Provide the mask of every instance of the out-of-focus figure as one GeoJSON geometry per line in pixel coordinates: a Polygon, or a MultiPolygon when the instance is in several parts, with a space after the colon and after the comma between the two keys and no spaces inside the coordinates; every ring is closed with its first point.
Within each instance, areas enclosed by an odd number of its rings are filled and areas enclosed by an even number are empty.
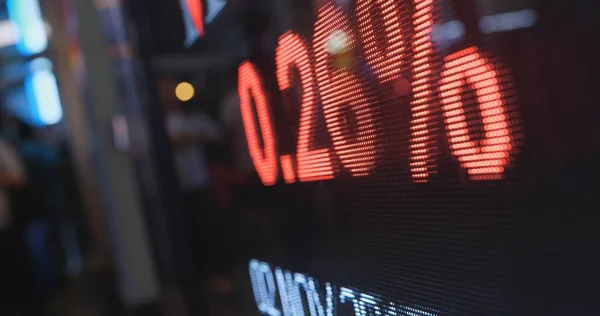
{"type": "MultiPolygon", "coordinates": [[[[10,199],[27,185],[27,178],[24,165],[15,148],[6,138],[0,138],[0,259],[0,306],[0,315],[40,315],[41,303],[36,298],[32,277],[32,263],[26,246],[23,220],[24,214],[18,214],[21,210],[13,206],[14,201],[10,199]]],[[[11,137],[10,126],[4,127],[3,134],[11,137]]]]}
{"type": "Polygon", "coordinates": [[[18,156],[16,151],[12,145],[6,140],[0,138],[0,232],[5,231],[11,225],[12,217],[8,191],[6,190],[22,186],[25,181],[25,176],[23,166],[21,160],[18,156]]]}
{"type": "Polygon", "coordinates": [[[227,263],[231,250],[226,239],[222,210],[216,194],[219,187],[214,185],[215,179],[221,177],[221,173],[216,171],[223,169],[208,165],[207,149],[211,145],[218,144],[222,139],[222,133],[217,121],[206,114],[198,111],[184,109],[174,93],[176,85],[175,79],[168,76],[164,76],[159,79],[160,92],[165,112],[166,129],[170,139],[180,186],[183,192],[183,211],[187,234],[194,249],[193,256],[197,267],[203,271],[204,281],[209,281],[209,290],[218,292],[222,288],[229,288],[229,285],[222,286],[223,283],[228,284],[230,280],[223,281],[221,274],[227,263]]]}
{"type": "Polygon", "coordinates": [[[254,169],[253,163],[249,153],[243,122],[240,109],[240,101],[236,83],[237,77],[237,73],[234,72],[228,82],[228,90],[220,104],[220,119],[226,131],[227,138],[230,145],[230,150],[233,157],[233,166],[236,173],[235,182],[239,183],[241,181],[247,180],[252,173],[254,169]]]}
{"type": "Polygon", "coordinates": [[[199,112],[185,111],[175,96],[175,82],[173,78],[164,76],[160,80],[161,91],[165,114],[166,127],[171,143],[180,185],[186,197],[186,203],[193,208],[200,207],[203,203],[198,204],[200,196],[209,195],[210,179],[208,167],[206,161],[205,144],[220,139],[220,132],[217,123],[206,114],[199,112]]]}
{"type": "MultiPolygon", "coordinates": [[[[25,188],[18,197],[18,207],[27,213],[28,217],[25,225],[26,233],[26,242],[34,261],[34,275],[39,293],[44,297],[48,297],[55,293],[59,287],[62,273],[63,250],[61,246],[60,232],[65,210],[64,199],[62,191],[61,175],[57,172],[60,162],[60,156],[58,146],[36,134],[37,130],[23,121],[18,121],[19,139],[17,145],[29,177],[25,188]]],[[[47,127],[43,132],[48,133],[47,127]]]]}
{"type": "Polygon", "coordinates": [[[240,228],[231,229],[231,234],[237,238],[236,245],[245,245],[252,238],[251,234],[241,231],[241,227],[245,227],[239,222],[253,214],[252,210],[252,200],[256,198],[252,191],[247,188],[260,181],[255,173],[252,159],[249,152],[243,121],[240,108],[240,101],[237,86],[237,71],[232,71],[227,81],[226,92],[219,105],[219,117],[225,132],[225,137],[228,144],[231,160],[227,185],[231,196],[231,205],[229,205],[229,216],[231,219],[230,223],[240,228]]]}
{"type": "MultiPolygon", "coordinates": [[[[7,250],[10,245],[13,253],[2,258],[11,258],[3,270],[11,274],[8,284],[9,288],[15,288],[11,293],[15,304],[25,306],[27,310],[32,310],[32,315],[41,315],[48,301],[62,289],[65,272],[73,276],[81,272],[83,264],[80,251],[79,236],[76,230],[81,228],[78,220],[79,206],[76,202],[78,194],[77,190],[68,190],[73,176],[67,171],[70,167],[65,159],[69,153],[60,146],[60,137],[54,133],[55,126],[36,128],[7,112],[2,119],[2,132],[6,137],[2,152],[6,153],[15,152],[10,155],[18,158],[3,158],[4,166],[9,166],[11,170],[20,170],[22,181],[18,186],[13,184],[10,188],[10,212],[0,213],[12,215],[7,235],[11,237],[11,244],[4,245],[7,250]]],[[[8,204],[2,202],[2,209],[6,210],[8,204]]],[[[1,178],[10,179],[4,172],[1,178]]]]}

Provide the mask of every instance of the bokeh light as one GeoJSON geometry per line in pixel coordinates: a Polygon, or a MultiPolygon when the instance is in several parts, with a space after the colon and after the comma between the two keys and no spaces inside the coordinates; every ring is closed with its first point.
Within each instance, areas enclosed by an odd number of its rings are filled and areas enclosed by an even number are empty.
{"type": "Polygon", "coordinates": [[[185,102],[188,101],[193,98],[195,94],[195,90],[193,86],[189,83],[187,82],[182,82],[177,85],[177,86],[175,90],[176,97],[181,101],[185,102]]]}

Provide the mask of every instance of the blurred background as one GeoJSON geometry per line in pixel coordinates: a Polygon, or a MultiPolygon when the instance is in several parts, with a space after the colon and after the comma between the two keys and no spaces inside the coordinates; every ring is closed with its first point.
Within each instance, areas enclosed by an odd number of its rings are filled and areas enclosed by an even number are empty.
{"type": "MultiPolygon", "coordinates": [[[[291,29],[311,43],[318,8],[329,1],[350,12],[357,4],[351,0],[0,0],[0,315],[112,315],[280,315],[258,309],[248,274],[248,259],[259,258],[327,280],[354,285],[393,299],[400,297],[419,305],[432,304],[443,315],[552,315],[546,311],[571,311],[570,306],[582,306],[580,315],[588,315],[597,287],[596,256],[585,250],[599,243],[593,176],[598,174],[597,73],[599,48],[592,43],[598,29],[598,3],[580,0],[435,0],[433,35],[436,68],[444,56],[474,44],[491,50],[516,80],[505,86],[519,102],[520,116],[513,127],[526,135],[526,143],[517,143],[521,158],[500,184],[464,185],[466,179],[448,153],[440,153],[440,172],[423,193],[410,184],[405,168],[380,168],[371,177],[351,181],[343,167],[334,167],[337,180],[285,185],[280,174],[277,186],[263,186],[248,151],[237,88],[239,64],[250,59],[258,69],[273,110],[280,152],[295,151],[300,97],[288,92],[279,96],[274,59],[279,36],[291,29]],[[448,214],[468,217],[469,225],[452,222],[448,214]],[[565,303],[556,308],[539,308],[548,300],[565,303]],[[412,287],[429,278],[433,281],[421,290],[412,287]],[[430,289],[442,289],[456,296],[450,299],[430,289]],[[560,229],[574,234],[564,238],[557,233],[560,229]],[[564,272],[557,284],[547,281],[564,272]]],[[[372,75],[359,53],[354,57],[371,97],[383,106],[377,115],[399,119],[381,129],[396,125],[408,129],[406,90],[400,93],[374,87],[372,75]]],[[[409,134],[392,133],[379,143],[408,165],[408,152],[396,147],[408,146],[409,134]]],[[[321,118],[317,138],[318,146],[332,145],[321,118]]],[[[381,166],[397,158],[381,157],[381,166]]],[[[410,10],[403,22],[411,27],[410,10]]],[[[411,0],[397,2],[410,7],[411,0]]]]}

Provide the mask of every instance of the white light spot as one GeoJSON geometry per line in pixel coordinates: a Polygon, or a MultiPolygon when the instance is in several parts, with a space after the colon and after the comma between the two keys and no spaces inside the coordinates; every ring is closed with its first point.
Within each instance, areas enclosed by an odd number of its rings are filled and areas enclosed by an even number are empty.
{"type": "Polygon", "coordinates": [[[30,55],[43,52],[48,47],[48,40],[47,33],[42,16],[38,0],[9,0],[7,3],[8,14],[10,19],[14,24],[18,37],[17,47],[20,52],[25,55],[30,55]]]}
{"type": "Polygon", "coordinates": [[[227,2],[223,0],[208,0],[207,3],[208,11],[207,9],[207,14],[205,18],[205,24],[210,24],[216,17],[224,8],[226,6],[227,2]]]}
{"type": "Polygon", "coordinates": [[[532,27],[537,23],[538,17],[536,12],[532,10],[523,10],[519,11],[509,12],[493,15],[485,16],[480,20],[479,27],[483,33],[490,33],[508,31],[532,27]]]}
{"type": "Polygon", "coordinates": [[[0,21],[0,48],[11,46],[16,44],[18,40],[18,35],[15,28],[14,24],[9,20],[3,20],[5,21],[0,21]]]}
{"type": "Polygon", "coordinates": [[[340,30],[336,30],[332,31],[328,39],[327,44],[327,51],[331,54],[338,54],[346,50],[347,47],[348,37],[346,33],[340,30]]]}
{"type": "Polygon", "coordinates": [[[50,38],[52,37],[53,31],[52,27],[48,21],[44,21],[44,27],[47,37],[50,38]]]}
{"type": "Polygon", "coordinates": [[[465,31],[464,25],[459,21],[451,21],[447,23],[446,24],[446,33],[449,39],[458,39],[462,37],[464,35],[465,31]]]}
{"type": "Polygon", "coordinates": [[[41,57],[35,59],[29,63],[29,69],[31,73],[33,73],[44,70],[52,70],[53,66],[52,62],[47,58],[43,57],[41,57]]]}
{"type": "Polygon", "coordinates": [[[32,74],[26,81],[28,93],[31,104],[36,106],[39,120],[46,125],[56,124],[62,119],[63,115],[62,106],[58,90],[56,79],[53,73],[47,70],[42,70],[32,74]]]}
{"type": "Polygon", "coordinates": [[[432,31],[432,40],[435,42],[441,42],[448,41],[457,40],[463,37],[465,33],[465,29],[464,25],[459,21],[453,20],[446,23],[434,25],[432,31]]]}

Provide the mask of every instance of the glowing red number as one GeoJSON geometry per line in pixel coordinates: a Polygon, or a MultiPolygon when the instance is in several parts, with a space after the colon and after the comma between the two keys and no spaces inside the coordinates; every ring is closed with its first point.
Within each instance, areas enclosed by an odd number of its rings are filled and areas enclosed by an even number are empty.
{"type": "Polygon", "coordinates": [[[412,66],[413,74],[413,100],[411,104],[413,118],[411,122],[411,170],[413,178],[418,182],[426,182],[428,175],[434,172],[432,168],[433,161],[432,152],[435,148],[435,144],[430,134],[430,108],[433,97],[432,88],[432,81],[431,60],[433,53],[433,46],[431,40],[431,33],[433,21],[432,11],[433,9],[433,0],[414,0],[415,8],[415,12],[413,15],[413,22],[415,33],[412,44],[414,53],[412,66]]]}
{"type": "MultiPolygon", "coordinates": [[[[330,149],[310,150],[311,138],[316,122],[316,101],[315,80],[321,98],[327,128],[332,138],[334,149],[344,167],[354,176],[368,175],[374,166],[376,151],[375,144],[376,132],[371,104],[356,73],[353,49],[356,44],[349,22],[343,11],[328,0],[323,0],[315,25],[313,44],[316,65],[313,73],[310,50],[299,36],[289,31],[280,37],[276,53],[277,79],[281,92],[292,87],[292,69],[298,69],[303,90],[296,157],[284,154],[281,158],[281,167],[286,184],[296,182],[295,163],[300,181],[332,179],[334,175],[330,149]]],[[[515,137],[509,126],[505,104],[494,65],[480,54],[476,46],[446,57],[440,85],[443,114],[452,153],[475,180],[501,178],[508,161],[515,137]],[[479,142],[470,135],[461,92],[468,83],[476,95],[484,126],[485,134],[479,142]]],[[[413,21],[414,35],[412,39],[412,80],[410,167],[413,179],[417,182],[427,182],[430,174],[435,173],[436,143],[432,134],[432,106],[436,99],[434,88],[437,84],[432,72],[433,48],[431,36],[433,24],[433,0],[412,0],[414,5],[413,21]]],[[[357,17],[364,46],[365,59],[381,82],[388,82],[400,76],[403,69],[402,61],[407,57],[402,36],[401,6],[397,0],[357,0],[357,17]],[[378,44],[377,33],[373,12],[376,7],[380,9],[385,40],[378,44]]],[[[274,135],[269,110],[262,84],[253,65],[245,61],[239,68],[239,84],[242,114],[251,155],[258,173],[265,185],[274,185],[278,175],[274,135]],[[263,146],[259,141],[250,99],[255,99],[263,146]]]]}
{"type": "Polygon", "coordinates": [[[287,32],[279,38],[279,44],[276,53],[277,76],[279,87],[281,91],[288,89],[292,86],[292,67],[296,67],[299,72],[303,91],[301,109],[297,147],[297,154],[298,176],[301,181],[310,181],[330,179],[333,178],[333,173],[329,149],[309,150],[311,137],[311,133],[314,132],[314,125],[316,121],[315,109],[316,105],[315,98],[315,81],[308,50],[306,45],[300,37],[291,32],[287,32]]]}
{"type": "Polygon", "coordinates": [[[367,175],[374,164],[375,152],[374,141],[375,133],[370,104],[356,75],[348,64],[339,62],[335,70],[332,65],[335,52],[331,55],[327,50],[328,44],[331,51],[342,52],[336,57],[344,56],[349,59],[348,55],[355,43],[351,33],[348,20],[340,9],[329,2],[318,9],[318,16],[315,28],[313,45],[316,56],[316,68],[317,80],[324,109],[326,124],[333,141],[334,147],[342,163],[353,176],[367,175]],[[356,119],[357,131],[354,136],[345,120],[344,109],[347,105],[352,111],[356,119]]]}
{"type": "Polygon", "coordinates": [[[375,73],[382,82],[386,82],[400,75],[404,50],[401,27],[400,14],[400,8],[397,0],[359,0],[357,6],[357,12],[361,36],[363,40],[366,60],[373,69],[375,73]],[[383,25],[385,32],[386,42],[385,47],[378,47],[376,39],[374,27],[373,11],[375,4],[381,8],[383,19],[383,25]]]}
{"type": "Polygon", "coordinates": [[[472,47],[446,57],[444,70],[442,74],[442,86],[440,87],[447,132],[453,155],[457,156],[463,168],[467,169],[472,179],[494,179],[502,176],[511,148],[512,134],[507,122],[502,95],[498,83],[498,76],[494,66],[485,58],[480,55],[476,47],[472,47]],[[478,142],[471,139],[467,125],[461,93],[463,88],[466,84],[470,85],[475,92],[483,120],[485,132],[485,138],[478,142]]]}
{"type": "Polygon", "coordinates": [[[239,70],[238,84],[241,112],[248,143],[250,154],[253,160],[256,170],[264,185],[274,185],[277,178],[277,162],[274,135],[271,122],[269,108],[261,81],[253,65],[249,62],[245,62],[240,65],[239,70]],[[263,143],[263,149],[260,145],[253,113],[252,108],[252,98],[254,99],[263,143]]]}

